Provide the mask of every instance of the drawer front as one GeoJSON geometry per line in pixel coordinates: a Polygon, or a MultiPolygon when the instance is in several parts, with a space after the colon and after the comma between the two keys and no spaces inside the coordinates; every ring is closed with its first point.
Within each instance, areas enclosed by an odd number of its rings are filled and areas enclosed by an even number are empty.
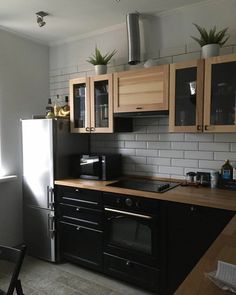
{"type": "Polygon", "coordinates": [[[77,206],[80,206],[92,208],[102,208],[102,192],[93,190],[83,189],[71,187],[61,186],[57,186],[56,190],[57,202],[60,202],[69,204],[77,206]]]}
{"type": "Polygon", "coordinates": [[[159,273],[158,269],[149,267],[145,265],[141,264],[125,259],[105,253],[104,254],[104,269],[105,273],[138,285],[145,288],[155,291],[159,291],[159,273]]]}
{"type": "Polygon", "coordinates": [[[58,214],[59,219],[66,222],[73,223],[85,226],[86,227],[91,227],[93,228],[102,229],[103,213],[103,211],[77,206],[72,205],[64,203],[59,203],[58,209],[58,214]]]}
{"type": "Polygon", "coordinates": [[[101,270],[102,268],[102,232],[84,227],[83,227],[70,223],[62,222],[62,220],[59,224],[59,231],[60,241],[62,256],[66,259],[81,265],[87,266],[91,268],[101,270]]]}

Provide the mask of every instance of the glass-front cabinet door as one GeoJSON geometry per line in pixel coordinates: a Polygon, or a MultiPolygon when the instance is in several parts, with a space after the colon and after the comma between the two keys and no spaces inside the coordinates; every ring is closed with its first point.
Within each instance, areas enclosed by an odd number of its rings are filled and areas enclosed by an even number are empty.
{"type": "Polygon", "coordinates": [[[113,132],[113,103],[112,98],[113,94],[112,79],[112,74],[106,74],[108,75],[103,75],[91,77],[90,80],[91,104],[91,132],[99,132],[106,133],[113,132]]]}
{"type": "Polygon", "coordinates": [[[204,124],[205,122],[204,131],[207,132],[236,132],[236,56],[234,53],[233,55],[219,56],[206,59],[205,64],[205,85],[204,108],[204,124]]]}
{"type": "Polygon", "coordinates": [[[202,123],[203,117],[203,92],[204,70],[204,60],[196,60],[194,61],[188,61],[174,64],[170,65],[170,99],[169,122],[169,132],[201,132],[203,129],[202,123]]]}
{"type": "Polygon", "coordinates": [[[77,78],[79,79],[74,79],[70,80],[70,107],[71,111],[70,116],[70,120],[71,132],[78,133],[86,133],[90,132],[90,97],[89,78],[77,78]]]}

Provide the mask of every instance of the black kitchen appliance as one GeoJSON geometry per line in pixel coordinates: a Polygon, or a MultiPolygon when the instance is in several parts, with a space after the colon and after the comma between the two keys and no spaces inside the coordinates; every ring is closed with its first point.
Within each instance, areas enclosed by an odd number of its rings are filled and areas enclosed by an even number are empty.
{"type": "Polygon", "coordinates": [[[114,179],[121,176],[121,154],[84,154],[80,155],[71,155],[71,177],[77,177],[86,179],[103,180],[109,180],[114,179]]]}
{"type": "Polygon", "coordinates": [[[121,180],[114,183],[109,184],[108,186],[118,187],[122,188],[138,190],[145,191],[162,193],[167,191],[179,185],[179,183],[162,181],[161,180],[157,180],[137,179],[123,179],[125,180],[121,180]]]}

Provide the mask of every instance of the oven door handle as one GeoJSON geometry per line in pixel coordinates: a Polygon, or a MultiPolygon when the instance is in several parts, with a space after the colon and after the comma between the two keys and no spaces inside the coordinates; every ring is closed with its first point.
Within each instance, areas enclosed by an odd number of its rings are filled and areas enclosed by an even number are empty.
{"type": "Polygon", "coordinates": [[[149,219],[149,220],[153,218],[153,217],[146,215],[138,214],[136,213],[123,211],[109,208],[105,207],[105,211],[117,213],[131,216],[136,217],[142,218],[145,219],[149,219]]]}

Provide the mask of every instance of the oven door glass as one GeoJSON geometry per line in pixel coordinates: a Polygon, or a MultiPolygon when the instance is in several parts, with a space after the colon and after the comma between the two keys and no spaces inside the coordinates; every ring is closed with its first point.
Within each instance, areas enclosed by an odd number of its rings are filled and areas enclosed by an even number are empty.
{"type": "Polygon", "coordinates": [[[153,217],[151,216],[134,213],[107,208],[105,208],[106,215],[107,229],[107,243],[114,246],[140,252],[144,254],[152,255],[153,241],[152,242],[153,232],[153,217]]]}

